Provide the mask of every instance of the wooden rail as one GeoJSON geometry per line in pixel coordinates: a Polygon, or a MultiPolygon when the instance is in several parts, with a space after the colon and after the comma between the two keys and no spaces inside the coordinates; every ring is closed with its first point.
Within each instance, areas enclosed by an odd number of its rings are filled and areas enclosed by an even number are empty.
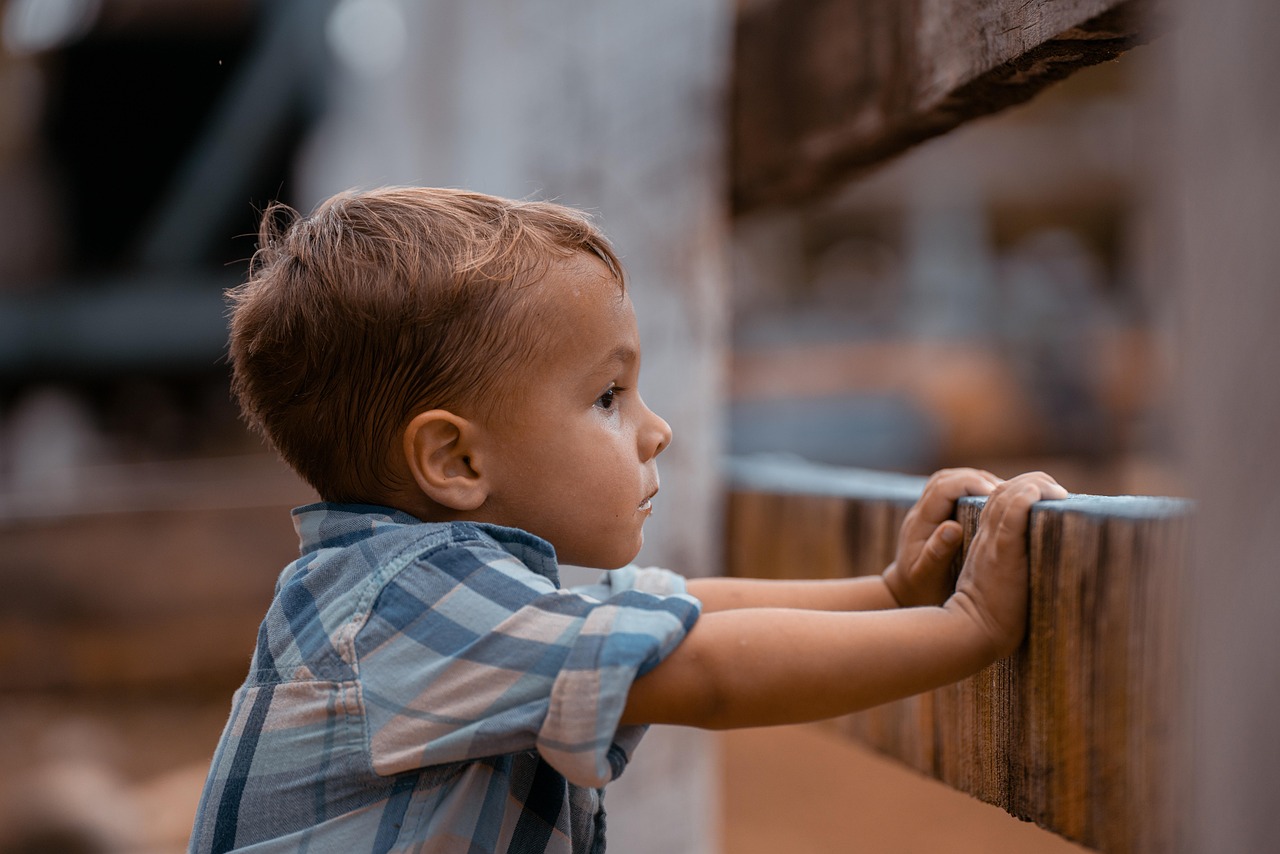
{"type": "Polygon", "coordinates": [[[1164,0],[932,0],[928,3],[893,0],[754,0],[738,4],[732,89],[730,185],[735,208],[741,212],[816,199],[915,144],[948,131],[965,122],[1025,101],[1045,87],[1084,67],[1111,60],[1163,29],[1157,15],[1164,0]]]}
{"type": "Polygon", "coordinates": [[[86,470],[74,489],[0,492],[0,681],[10,695],[55,691],[165,692],[225,697],[244,677],[256,633],[281,568],[297,555],[297,538],[289,524],[289,509],[315,498],[277,459],[263,455],[86,470]]]}
{"type": "MultiPolygon", "coordinates": [[[[1190,502],[1165,498],[1074,496],[1068,500],[1041,502],[1032,511],[1030,627],[1027,640],[1015,655],[956,685],[850,716],[836,723],[841,730],[933,777],[1079,843],[1103,852],[1153,852],[1171,850],[1171,716],[1179,697],[1180,638],[1178,589],[1186,554],[1190,502]]],[[[793,461],[736,459],[729,467],[727,559],[730,574],[749,577],[798,578],[833,577],[879,572],[892,560],[897,529],[924,482],[922,478],[826,468],[793,461]]],[[[957,509],[969,546],[984,499],[965,498],[957,509]]]]}

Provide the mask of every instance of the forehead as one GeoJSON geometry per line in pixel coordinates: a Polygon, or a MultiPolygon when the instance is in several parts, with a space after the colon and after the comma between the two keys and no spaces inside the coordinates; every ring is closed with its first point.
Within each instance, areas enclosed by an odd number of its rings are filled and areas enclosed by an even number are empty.
{"type": "Polygon", "coordinates": [[[554,302],[568,299],[573,300],[593,296],[612,296],[618,299],[626,300],[626,293],[622,284],[601,259],[587,252],[577,252],[568,257],[551,262],[536,288],[541,297],[554,302]]]}
{"type": "Polygon", "coordinates": [[[602,348],[610,351],[626,345],[638,350],[638,336],[633,308],[623,285],[597,257],[580,253],[572,257],[553,264],[531,294],[537,324],[544,332],[544,354],[552,356],[578,352],[585,356],[590,350],[602,348]]]}

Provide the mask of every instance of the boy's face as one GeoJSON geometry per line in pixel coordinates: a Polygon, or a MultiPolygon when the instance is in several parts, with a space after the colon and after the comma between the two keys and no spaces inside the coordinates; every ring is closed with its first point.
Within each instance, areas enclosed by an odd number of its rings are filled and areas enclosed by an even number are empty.
{"type": "Polygon", "coordinates": [[[631,301],[599,260],[583,254],[553,267],[532,301],[546,335],[514,381],[518,386],[486,429],[494,440],[488,450],[489,493],[482,511],[486,521],[521,528],[550,541],[563,563],[614,569],[634,559],[643,541],[642,530],[658,488],[656,457],[671,441],[670,425],[645,406],[638,392],[641,344],[631,301]]]}

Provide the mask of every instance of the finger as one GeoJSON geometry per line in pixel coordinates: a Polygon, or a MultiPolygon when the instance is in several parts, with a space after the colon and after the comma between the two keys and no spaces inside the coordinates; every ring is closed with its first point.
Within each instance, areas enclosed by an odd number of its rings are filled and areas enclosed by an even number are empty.
{"type": "Polygon", "coordinates": [[[1040,491],[1040,499],[1044,500],[1057,499],[1063,499],[1069,497],[1068,491],[1064,488],[1050,475],[1041,471],[1034,471],[1021,474],[1005,482],[1011,486],[1017,484],[1034,484],[1040,491]]]}
{"type": "Polygon", "coordinates": [[[960,550],[962,539],[962,529],[958,522],[948,521],[939,526],[928,539],[916,563],[916,572],[931,576],[934,572],[941,573],[949,567],[960,550]]]}
{"type": "Polygon", "coordinates": [[[1067,499],[1071,493],[1050,476],[1046,475],[1041,487],[1041,496],[1042,500],[1067,499]]]}
{"type": "Polygon", "coordinates": [[[1024,549],[1031,507],[1041,499],[1048,486],[1039,478],[1020,476],[1009,481],[991,496],[979,519],[979,533],[986,531],[995,541],[999,550],[1012,548],[1020,551],[1024,549]]]}
{"type": "Polygon", "coordinates": [[[1032,505],[1040,499],[1041,491],[1037,483],[1024,481],[1012,487],[1003,494],[998,504],[998,511],[993,521],[999,538],[1006,538],[1010,535],[1024,536],[1029,520],[1029,516],[1032,505]]]}
{"type": "Polygon", "coordinates": [[[965,468],[947,470],[937,479],[936,488],[946,491],[956,498],[966,495],[984,495],[1005,481],[987,470],[965,468]]]}
{"type": "Polygon", "coordinates": [[[988,472],[972,469],[953,469],[937,473],[931,478],[916,505],[917,515],[921,522],[933,527],[953,516],[956,500],[965,495],[988,495],[1001,483],[988,472]]]}

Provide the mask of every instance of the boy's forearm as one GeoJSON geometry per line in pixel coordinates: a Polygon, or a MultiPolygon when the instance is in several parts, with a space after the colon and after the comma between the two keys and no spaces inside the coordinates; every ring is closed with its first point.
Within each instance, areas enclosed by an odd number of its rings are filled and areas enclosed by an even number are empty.
{"type": "MultiPolygon", "coordinates": [[[[869,611],[834,611],[743,607],[704,615],[670,656],[631,686],[621,721],[632,724],[665,723],[721,728],[795,723],[840,715],[945,685],[968,676],[1016,648],[1026,632],[1028,584],[1027,532],[1031,505],[1042,499],[1069,497],[1066,491],[1046,474],[1034,471],[1003,482],[992,489],[952,595],[941,605],[869,611]]],[[[916,559],[908,555],[909,572],[924,578],[917,591],[940,596],[940,572],[947,568],[954,550],[928,547],[936,535],[931,535],[916,559]]]]}
{"type": "Polygon", "coordinates": [[[948,684],[975,672],[995,659],[998,650],[964,610],[944,606],[852,613],[760,609],[727,611],[703,616],[679,648],[659,666],[633,684],[623,716],[623,723],[669,723],[714,729],[804,722],[844,714],[948,684]]]}
{"type": "Polygon", "coordinates": [[[698,578],[688,580],[688,591],[702,602],[704,613],[749,608],[789,608],[826,611],[856,611],[877,610],[899,607],[881,575],[825,580],[773,580],[730,578],[698,578]]]}

